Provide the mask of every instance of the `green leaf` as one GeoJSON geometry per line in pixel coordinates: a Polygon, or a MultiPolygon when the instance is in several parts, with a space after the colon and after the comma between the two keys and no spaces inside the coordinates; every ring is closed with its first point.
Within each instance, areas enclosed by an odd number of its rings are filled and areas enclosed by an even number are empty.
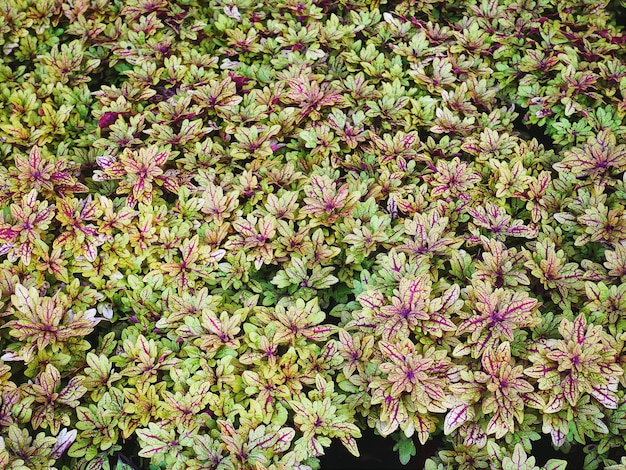
{"type": "Polygon", "coordinates": [[[394,445],[393,450],[398,451],[399,455],[399,459],[402,465],[407,465],[410,461],[412,457],[416,456],[417,452],[415,445],[412,439],[406,437],[403,433],[399,433],[399,441],[394,445]]]}

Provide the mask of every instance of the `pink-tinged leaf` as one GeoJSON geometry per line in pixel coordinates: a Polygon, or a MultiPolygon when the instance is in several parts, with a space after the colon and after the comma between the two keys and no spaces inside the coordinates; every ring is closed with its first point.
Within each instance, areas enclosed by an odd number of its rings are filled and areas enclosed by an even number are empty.
{"type": "Polygon", "coordinates": [[[358,296],[357,300],[364,308],[368,308],[375,311],[379,308],[385,304],[386,299],[382,292],[374,290],[369,290],[362,293],[358,296]]]}
{"type": "Polygon", "coordinates": [[[424,391],[431,401],[432,400],[428,407],[436,407],[438,410],[431,410],[434,412],[445,412],[445,408],[441,409],[441,405],[440,405],[435,402],[439,401],[443,401],[445,397],[445,392],[439,383],[432,384],[428,382],[423,382],[424,391]]]}
{"type": "Polygon", "coordinates": [[[569,402],[571,406],[575,406],[580,396],[581,392],[579,385],[578,378],[572,374],[571,374],[564,378],[561,384],[563,391],[563,395],[568,402],[569,402]]]}
{"type": "Polygon", "coordinates": [[[453,358],[454,357],[461,357],[466,356],[471,354],[472,348],[469,344],[463,343],[459,343],[454,349],[452,353],[453,358]]]}
{"type": "Polygon", "coordinates": [[[95,201],[93,201],[90,194],[87,198],[81,201],[81,209],[80,213],[83,220],[95,220],[97,213],[97,205],[95,201]]]}
{"type": "Polygon", "coordinates": [[[555,429],[550,432],[550,433],[554,446],[558,448],[562,446],[566,442],[567,438],[567,433],[564,432],[559,429],[555,429]]]}
{"type": "Polygon", "coordinates": [[[573,323],[572,338],[579,344],[585,344],[585,340],[587,335],[587,325],[586,316],[581,313],[575,319],[573,323]]]}
{"type": "Polygon", "coordinates": [[[247,219],[239,218],[233,222],[233,228],[240,234],[245,238],[251,238],[257,235],[255,228],[258,218],[250,214],[245,218],[247,219]]]}
{"type": "Polygon", "coordinates": [[[564,397],[560,394],[558,395],[552,395],[550,398],[543,411],[546,413],[555,413],[563,409],[565,402],[564,397]]]}
{"type": "Polygon", "coordinates": [[[111,155],[105,155],[101,156],[97,156],[96,158],[96,162],[101,169],[106,170],[113,166],[113,165],[117,163],[117,162],[116,158],[111,155]]]}
{"type": "Polygon", "coordinates": [[[223,325],[221,321],[213,311],[205,310],[202,314],[202,324],[207,330],[216,335],[220,335],[222,333],[223,325]]]}
{"type": "Polygon", "coordinates": [[[480,332],[483,328],[486,323],[486,319],[480,315],[474,315],[462,322],[461,322],[457,328],[456,334],[461,335],[465,333],[471,332],[472,334],[477,331],[480,332]]]}
{"type": "MultiPolygon", "coordinates": [[[[482,361],[483,370],[488,374],[492,376],[499,376],[499,370],[502,365],[506,365],[506,363],[501,362],[496,352],[490,349],[485,351],[482,357],[482,361]]],[[[505,344],[509,343],[502,343],[505,344]]]]}
{"type": "Polygon", "coordinates": [[[601,386],[592,387],[591,394],[596,400],[607,408],[612,409],[618,409],[618,396],[614,392],[610,390],[608,385],[603,385],[601,386]]]}
{"type": "MultiPolygon", "coordinates": [[[[379,420],[376,425],[376,428],[379,434],[384,437],[388,436],[394,432],[399,428],[400,424],[400,420],[396,418],[392,418],[391,420],[387,421],[379,420]]],[[[389,411],[392,412],[398,409],[397,406],[389,411]]]]}
{"type": "Polygon", "coordinates": [[[0,228],[0,242],[7,243],[12,243],[19,234],[20,232],[10,227],[2,227],[4,228],[0,228]]]}
{"type": "Polygon", "coordinates": [[[77,434],[77,430],[75,429],[68,431],[67,428],[63,428],[56,437],[57,441],[51,450],[50,457],[54,459],[59,459],[65,452],[75,440],[77,434]]]}
{"type": "Polygon", "coordinates": [[[526,369],[525,368],[524,373],[530,377],[541,379],[546,378],[553,378],[558,376],[558,370],[557,365],[553,364],[548,365],[546,364],[538,364],[526,369]]]}
{"type": "Polygon", "coordinates": [[[68,172],[62,171],[56,171],[50,176],[50,180],[54,182],[55,186],[60,185],[70,186],[74,184],[74,179],[68,172]]]}
{"type": "Polygon", "coordinates": [[[42,164],[45,163],[42,157],[40,146],[34,145],[29,154],[28,161],[29,166],[34,170],[39,170],[42,164]]]}
{"type": "Polygon", "coordinates": [[[399,428],[400,424],[410,417],[405,407],[398,399],[391,399],[393,400],[384,402],[381,411],[380,420],[377,424],[377,429],[382,436],[388,436],[399,428]]]}
{"type": "Polygon", "coordinates": [[[68,241],[69,240],[73,241],[74,239],[74,232],[69,231],[71,232],[64,232],[54,239],[54,245],[52,245],[56,248],[57,247],[64,246],[68,241]]]}
{"type": "Polygon", "coordinates": [[[337,327],[333,325],[319,325],[321,326],[316,326],[302,330],[302,335],[308,339],[315,341],[323,341],[329,338],[333,334],[337,331],[337,327]]]}
{"type": "Polygon", "coordinates": [[[397,364],[403,364],[405,361],[405,356],[394,344],[386,342],[382,342],[378,345],[381,351],[385,357],[390,359],[397,364]]]}
{"type": "Polygon", "coordinates": [[[473,409],[470,405],[466,404],[459,404],[451,408],[447,414],[444,421],[444,434],[448,435],[473,417],[473,409]]]}
{"type": "Polygon", "coordinates": [[[229,437],[233,437],[237,435],[237,431],[232,423],[228,421],[218,420],[218,424],[220,428],[221,432],[221,434],[229,437]]]}
{"type": "Polygon", "coordinates": [[[454,310],[462,306],[463,302],[458,302],[460,295],[461,290],[459,285],[454,284],[447,289],[441,296],[441,309],[447,313],[454,313],[449,311],[454,308],[454,310]]]}
{"type": "Polygon", "coordinates": [[[473,340],[476,335],[479,338],[475,345],[474,352],[474,357],[478,357],[483,354],[486,349],[497,346],[498,338],[494,334],[494,330],[488,329],[485,333],[484,331],[481,337],[473,333],[473,340]]]}
{"type": "Polygon", "coordinates": [[[92,240],[88,240],[86,239],[83,246],[83,253],[85,257],[88,261],[92,263],[96,260],[97,254],[97,248],[96,243],[92,240]]]}
{"type": "Polygon", "coordinates": [[[168,151],[163,151],[157,152],[158,147],[154,146],[149,147],[151,148],[146,149],[146,152],[152,154],[152,164],[157,166],[161,166],[165,164],[170,155],[168,151]]]}
{"type": "Polygon", "coordinates": [[[508,423],[513,421],[508,418],[506,410],[502,408],[500,408],[498,413],[493,416],[489,422],[486,429],[487,435],[494,434],[496,439],[499,439],[505,436],[511,429],[508,423]]]}
{"type": "Polygon", "coordinates": [[[22,204],[23,207],[26,207],[30,209],[34,212],[36,209],[38,192],[34,189],[33,189],[23,197],[22,204]]]}
{"type": "Polygon", "coordinates": [[[41,372],[38,378],[38,383],[41,387],[43,392],[46,397],[51,397],[55,392],[55,387],[59,384],[61,379],[60,374],[57,368],[50,364],[49,363],[46,367],[45,371],[41,372]]]}

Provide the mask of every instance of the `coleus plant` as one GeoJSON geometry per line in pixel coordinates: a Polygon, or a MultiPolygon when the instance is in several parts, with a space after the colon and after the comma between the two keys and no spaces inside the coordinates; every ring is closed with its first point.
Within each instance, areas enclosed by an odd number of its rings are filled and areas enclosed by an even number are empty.
{"type": "Polygon", "coordinates": [[[435,1],[202,1],[9,0],[0,7],[0,256],[0,468],[101,469],[111,468],[314,469],[334,438],[356,456],[365,452],[358,440],[366,427],[395,438],[404,464],[430,438],[442,443],[425,468],[562,469],[567,462],[553,458],[540,467],[532,445],[544,435],[563,453],[582,447],[586,468],[616,468],[626,445],[626,319],[623,284],[626,274],[626,229],[624,224],[626,76],[622,5],[617,2],[491,0],[435,1]]]}

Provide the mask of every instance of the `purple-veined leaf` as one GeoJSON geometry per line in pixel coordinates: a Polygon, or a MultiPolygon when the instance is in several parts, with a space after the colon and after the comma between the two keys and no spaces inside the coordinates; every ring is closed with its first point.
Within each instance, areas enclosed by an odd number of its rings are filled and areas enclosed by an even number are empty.
{"type": "Polygon", "coordinates": [[[543,410],[546,413],[555,413],[561,410],[565,404],[565,400],[563,395],[559,394],[560,395],[551,395],[548,402],[543,410]]]}
{"type": "Polygon", "coordinates": [[[324,442],[324,438],[320,438],[312,437],[308,443],[308,447],[312,450],[311,456],[314,457],[318,457],[322,455],[324,455],[324,446],[322,443],[323,440],[324,442]]]}
{"type": "Polygon", "coordinates": [[[358,448],[356,439],[352,436],[343,436],[339,438],[341,442],[344,446],[352,455],[356,457],[360,457],[360,453],[358,448]]]}
{"type": "Polygon", "coordinates": [[[275,445],[277,437],[277,433],[274,432],[266,433],[266,427],[263,425],[261,425],[256,428],[252,430],[248,433],[248,440],[247,447],[251,449],[253,448],[266,449],[270,449],[275,445]]]}
{"type": "Polygon", "coordinates": [[[579,385],[578,378],[569,373],[562,381],[561,384],[563,390],[563,394],[565,398],[570,404],[571,406],[575,406],[579,399],[582,391],[579,385]]]}
{"type": "Polygon", "coordinates": [[[556,459],[549,459],[543,467],[543,470],[566,470],[568,463],[566,460],[556,459]]]}
{"type": "Polygon", "coordinates": [[[454,349],[452,352],[452,356],[455,357],[461,357],[466,356],[471,354],[472,348],[469,344],[463,343],[459,343],[454,349]]]}
{"type": "Polygon", "coordinates": [[[433,417],[428,415],[422,415],[418,413],[413,416],[413,422],[420,444],[425,445],[428,440],[430,436],[430,433],[435,432],[436,428],[436,424],[437,420],[433,417]]]}
{"type": "Polygon", "coordinates": [[[95,414],[96,416],[95,408],[92,404],[92,409],[84,407],[77,407],[76,411],[79,422],[84,424],[77,425],[77,429],[86,429],[89,427],[96,425],[96,421],[95,414]]]}
{"type": "Polygon", "coordinates": [[[393,343],[385,342],[380,342],[379,347],[384,356],[385,357],[391,359],[395,363],[399,365],[405,363],[405,356],[393,343]]]}
{"type": "Polygon", "coordinates": [[[537,393],[530,392],[532,393],[520,393],[526,406],[532,408],[539,410],[545,410],[546,406],[546,403],[540,395],[537,393]]]}
{"type": "Polygon", "coordinates": [[[170,447],[170,444],[175,441],[175,435],[173,430],[166,430],[155,423],[149,423],[148,428],[135,430],[139,439],[141,448],[138,454],[140,457],[150,458],[161,455],[163,457],[170,447]]]}
{"type": "Polygon", "coordinates": [[[272,449],[274,453],[280,453],[284,452],[288,450],[295,436],[295,430],[289,427],[285,427],[277,431],[275,438],[275,442],[272,449]]]}
{"type": "Polygon", "coordinates": [[[444,420],[444,434],[449,435],[455,430],[469,420],[472,419],[474,414],[473,409],[470,405],[463,403],[456,405],[449,410],[444,420]]]}
{"type": "Polygon", "coordinates": [[[618,409],[618,397],[614,390],[611,390],[610,385],[601,385],[599,386],[592,387],[591,391],[591,395],[600,403],[607,408],[612,409],[618,409]]]}
{"type": "Polygon", "coordinates": [[[528,458],[521,444],[517,443],[511,456],[512,457],[505,457],[503,461],[503,469],[510,470],[527,470],[528,468],[527,464],[528,458]]]}
{"type": "Polygon", "coordinates": [[[480,423],[475,423],[470,421],[462,427],[465,433],[465,437],[464,444],[470,446],[476,446],[480,448],[483,448],[487,442],[487,434],[480,423]]]}
{"type": "Polygon", "coordinates": [[[57,440],[51,451],[50,457],[55,459],[59,459],[72,444],[76,440],[77,430],[75,429],[68,431],[67,428],[63,428],[56,437],[57,440]]]}
{"type": "Polygon", "coordinates": [[[182,257],[182,262],[184,266],[188,266],[194,264],[198,258],[198,246],[199,238],[197,234],[190,239],[185,239],[182,243],[181,251],[182,257]]]}
{"type": "Polygon", "coordinates": [[[503,237],[510,236],[528,238],[535,238],[539,230],[535,227],[525,226],[522,220],[514,220],[508,215],[504,209],[489,201],[485,206],[479,206],[476,208],[469,208],[467,211],[473,218],[475,224],[488,230],[495,235],[497,239],[503,239],[503,237]]]}
{"type": "Polygon", "coordinates": [[[380,417],[376,424],[376,428],[382,436],[387,436],[394,432],[409,418],[409,414],[402,400],[396,398],[387,393],[383,388],[375,390],[372,395],[372,404],[381,403],[380,417]]]}
{"type": "Polygon", "coordinates": [[[290,400],[288,403],[295,412],[302,415],[307,415],[307,409],[303,404],[298,401],[294,400],[290,400]]]}
{"type": "Polygon", "coordinates": [[[87,392],[87,388],[83,386],[84,378],[85,377],[80,376],[76,377],[72,377],[69,381],[66,387],[58,393],[57,402],[61,403],[73,408],[77,407],[80,403],[79,399],[87,392]]]}
{"type": "Polygon", "coordinates": [[[39,304],[39,295],[36,289],[32,286],[29,290],[24,286],[18,283],[15,287],[15,294],[11,297],[13,305],[21,312],[29,315],[34,318],[37,314],[37,308],[39,304]]]}
{"type": "Polygon", "coordinates": [[[582,148],[574,147],[565,153],[562,161],[554,165],[554,168],[560,172],[565,172],[569,171],[573,174],[579,177],[587,177],[592,181],[597,181],[608,171],[612,168],[620,172],[626,169],[626,145],[616,145],[616,137],[610,129],[603,129],[595,136],[591,136],[582,148]]]}
{"type": "Polygon", "coordinates": [[[499,408],[497,412],[492,417],[487,425],[486,430],[487,435],[494,434],[496,439],[500,439],[508,433],[513,430],[513,417],[511,413],[505,408],[499,408]]]}
{"type": "Polygon", "coordinates": [[[383,293],[377,290],[368,290],[361,293],[357,298],[358,302],[365,308],[368,308],[373,311],[377,311],[380,307],[384,305],[385,301],[385,297],[383,293]]]}

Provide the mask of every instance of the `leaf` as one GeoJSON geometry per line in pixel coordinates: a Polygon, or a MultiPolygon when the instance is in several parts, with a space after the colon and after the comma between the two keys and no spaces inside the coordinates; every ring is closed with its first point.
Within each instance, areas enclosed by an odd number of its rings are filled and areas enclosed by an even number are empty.
{"type": "Polygon", "coordinates": [[[591,394],[596,400],[604,406],[609,409],[617,409],[619,404],[619,400],[617,395],[614,391],[610,389],[609,385],[600,385],[592,387],[591,394]]]}
{"type": "Polygon", "coordinates": [[[341,438],[340,436],[340,441],[349,452],[355,457],[360,457],[360,453],[358,448],[356,439],[352,436],[342,436],[341,438]]]}
{"type": "Polygon", "coordinates": [[[72,444],[76,438],[77,430],[75,429],[68,431],[67,428],[63,428],[56,437],[57,441],[53,447],[51,451],[51,458],[59,459],[72,444]]]}
{"type": "Polygon", "coordinates": [[[444,422],[444,434],[448,435],[472,418],[474,414],[473,409],[470,405],[466,404],[458,404],[451,408],[446,415],[444,422]]]}
{"type": "Polygon", "coordinates": [[[272,449],[274,453],[281,453],[287,451],[291,445],[296,433],[293,428],[285,427],[276,432],[275,438],[275,442],[272,449]]]}
{"type": "Polygon", "coordinates": [[[534,463],[534,458],[531,458],[533,462],[532,465],[529,461],[527,465],[528,458],[521,444],[516,444],[516,445],[512,454],[511,457],[504,457],[502,464],[502,470],[532,470],[535,468],[534,463]]]}
{"type": "Polygon", "coordinates": [[[566,152],[562,161],[554,165],[554,168],[560,172],[570,171],[573,174],[580,177],[587,177],[591,182],[597,181],[608,171],[612,168],[621,173],[626,167],[626,145],[622,144],[616,146],[616,137],[610,129],[603,129],[595,136],[591,136],[582,148],[575,147],[566,152]]]}
{"type": "Polygon", "coordinates": [[[567,468],[568,462],[565,460],[555,459],[551,459],[546,462],[546,463],[543,468],[543,470],[564,470],[567,468]]]}
{"type": "Polygon", "coordinates": [[[436,428],[437,419],[429,415],[424,415],[418,414],[414,416],[413,421],[415,425],[415,429],[417,433],[418,439],[421,445],[425,445],[429,438],[431,433],[435,432],[436,428]]]}
{"type": "Polygon", "coordinates": [[[169,444],[175,440],[175,435],[173,430],[166,430],[155,423],[149,423],[147,428],[141,429],[137,429],[135,433],[138,436],[141,448],[138,454],[140,457],[153,458],[163,458],[169,449],[169,444]]]}
{"type": "Polygon", "coordinates": [[[15,287],[15,293],[11,298],[14,307],[21,312],[29,315],[34,318],[37,313],[37,308],[39,304],[39,295],[36,289],[32,286],[29,290],[24,286],[18,283],[15,287]]]}
{"type": "Polygon", "coordinates": [[[400,440],[394,445],[393,450],[398,451],[400,463],[403,465],[407,465],[413,457],[417,454],[417,450],[414,443],[412,439],[404,437],[404,433],[400,435],[400,440]]]}
{"type": "Polygon", "coordinates": [[[329,225],[333,223],[350,212],[360,197],[360,193],[355,191],[350,193],[350,185],[346,183],[337,188],[337,184],[326,175],[322,175],[312,174],[310,184],[304,188],[306,196],[304,200],[305,205],[300,209],[300,213],[305,214],[311,214],[314,218],[318,219],[325,225],[329,225]]]}

